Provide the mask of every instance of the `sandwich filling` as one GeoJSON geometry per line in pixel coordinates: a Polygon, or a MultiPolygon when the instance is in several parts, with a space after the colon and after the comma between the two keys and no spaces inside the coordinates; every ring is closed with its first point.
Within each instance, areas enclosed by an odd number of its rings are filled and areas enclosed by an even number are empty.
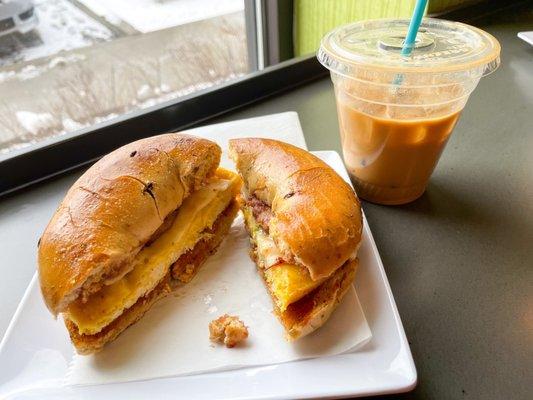
{"type": "Polygon", "coordinates": [[[262,277],[274,303],[274,310],[286,330],[287,338],[294,339],[304,336],[322,325],[342,299],[354,279],[358,263],[355,256],[350,258],[339,268],[328,277],[316,280],[312,279],[307,268],[295,262],[294,257],[288,256],[281,251],[269,233],[268,225],[272,214],[270,207],[253,196],[246,199],[241,206],[252,244],[252,255],[262,277]]]}
{"type": "Polygon", "coordinates": [[[272,215],[270,207],[253,196],[246,200],[242,208],[243,213],[254,247],[256,262],[261,271],[267,286],[275,302],[277,309],[283,313],[290,305],[301,299],[321,285],[328,278],[315,280],[312,279],[307,268],[295,262],[280,251],[273,238],[269,235],[268,224],[272,215]]]}
{"type": "MultiPolygon", "coordinates": [[[[79,334],[94,335],[101,331],[142,298],[148,294],[170,275],[172,265],[191,256],[198,258],[197,244],[210,244],[217,233],[214,228],[221,214],[228,210],[239,188],[239,179],[235,174],[219,168],[216,174],[204,186],[187,197],[176,211],[162,226],[163,226],[135,257],[133,269],[119,280],[102,288],[87,299],[79,299],[70,304],[65,317],[71,324],[76,326],[79,334]]],[[[182,282],[188,282],[196,270],[188,270],[186,262],[174,267],[172,277],[182,282]]]]}

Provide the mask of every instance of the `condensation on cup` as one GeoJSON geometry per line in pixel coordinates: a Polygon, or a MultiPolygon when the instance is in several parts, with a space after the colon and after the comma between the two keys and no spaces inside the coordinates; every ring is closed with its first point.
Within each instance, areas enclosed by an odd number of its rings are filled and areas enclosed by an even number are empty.
{"type": "Polygon", "coordinates": [[[320,62],[330,70],[335,92],[344,160],[360,197],[374,203],[392,205],[408,203],[422,195],[462,110],[481,77],[495,70],[500,62],[500,45],[493,36],[477,28],[456,22],[428,18],[423,20],[411,55],[405,58],[400,53],[410,20],[373,20],[354,23],[336,28],[324,37],[317,55],[320,62]]]}

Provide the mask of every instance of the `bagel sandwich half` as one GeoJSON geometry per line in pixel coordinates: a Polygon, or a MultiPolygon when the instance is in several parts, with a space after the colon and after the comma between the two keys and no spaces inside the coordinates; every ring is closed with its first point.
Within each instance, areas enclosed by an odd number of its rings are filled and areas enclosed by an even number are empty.
{"type": "Polygon", "coordinates": [[[176,287],[191,280],[200,266],[216,249],[228,231],[238,211],[236,197],[240,190],[241,180],[235,173],[219,168],[221,149],[214,142],[184,134],[166,134],[136,141],[120,148],[105,156],[85,172],[71,187],[43,233],[38,245],[38,268],[41,291],[46,304],[54,317],[61,313],[77,353],[86,354],[97,352],[140,318],[159,299],[176,287]]]}
{"type": "Polygon", "coordinates": [[[229,140],[230,155],[245,183],[239,201],[252,246],[251,255],[273,301],[274,311],[284,328],[288,339],[293,340],[305,336],[323,325],[340,302],[354,280],[358,262],[356,257],[361,239],[362,225],[362,215],[359,201],[352,188],[325,163],[307,151],[279,141],[255,138],[229,140]]]}

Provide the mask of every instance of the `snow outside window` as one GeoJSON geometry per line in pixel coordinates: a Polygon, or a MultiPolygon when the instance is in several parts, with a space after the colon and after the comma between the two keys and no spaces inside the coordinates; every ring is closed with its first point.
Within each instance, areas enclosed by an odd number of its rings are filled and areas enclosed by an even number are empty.
{"type": "Polygon", "coordinates": [[[243,0],[13,0],[0,3],[0,155],[52,137],[76,131],[108,120],[131,111],[148,107],[239,77],[248,71],[243,0]]]}

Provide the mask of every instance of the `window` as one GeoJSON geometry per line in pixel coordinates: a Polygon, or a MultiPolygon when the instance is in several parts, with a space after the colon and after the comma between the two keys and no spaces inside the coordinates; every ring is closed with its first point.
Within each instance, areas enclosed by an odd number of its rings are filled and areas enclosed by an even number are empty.
{"type": "Polygon", "coordinates": [[[242,76],[248,72],[247,48],[243,0],[12,0],[0,2],[0,154],[5,154],[55,136],[80,130],[133,111],[146,108],[242,76]]]}

